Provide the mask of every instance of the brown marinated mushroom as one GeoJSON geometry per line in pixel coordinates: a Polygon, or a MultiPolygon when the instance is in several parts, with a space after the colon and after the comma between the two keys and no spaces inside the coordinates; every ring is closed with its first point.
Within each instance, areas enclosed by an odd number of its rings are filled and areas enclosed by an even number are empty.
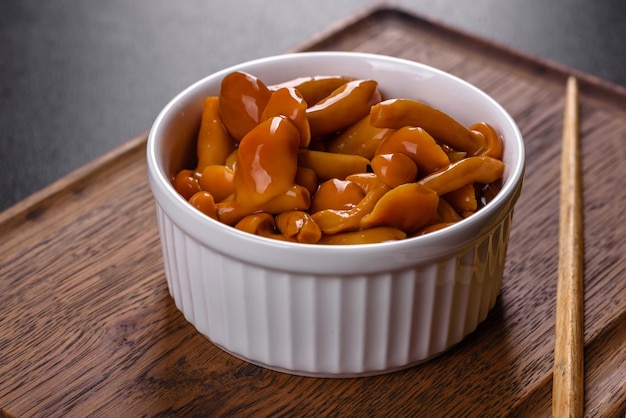
{"type": "Polygon", "coordinates": [[[275,217],[270,214],[262,212],[251,214],[246,216],[234,225],[235,228],[245,232],[273,239],[283,240],[284,238],[281,233],[276,232],[275,217]]]}
{"type": "Polygon", "coordinates": [[[447,114],[424,103],[409,99],[389,99],[372,106],[370,114],[372,126],[383,128],[393,128],[397,129],[408,126],[421,127],[438,141],[446,144],[456,150],[464,151],[473,156],[480,150],[484,139],[482,135],[468,129],[447,114]]]}
{"type": "Polygon", "coordinates": [[[297,89],[302,95],[309,107],[314,105],[320,101],[333,93],[336,89],[352,80],[351,78],[343,76],[312,76],[308,77],[301,77],[278,84],[269,86],[270,90],[276,90],[285,87],[289,87],[297,89]]]}
{"type": "Polygon", "coordinates": [[[394,129],[380,128],[373,127],[370,123],[369,113],[359,121],[347,128],[337,136],[327,141],[326,146],[326,151],[336,153],[358,155],[369,159],[373,158],[380,143],[395,131],[394,129]]]}
{"type": "Polygon", "coordinates": [[[235,190],[234,183],[234,171],[223,165],[207,165],[204,169],[199,180],[199,184],[203,191],[208,191],[213,196],[216,202],[222,201],[234,195],[235,190]]]}
{"type": "Polygon", "coordinates": [[[286,192],[293,185],[298,166],[298,160],[297,155],[300,142],[299,131],[287,118],[276,116],[264,121],[249,132],[239,143],[236,169],[234,173],[235,198],[240,205],[254,207],[266,202],[286,192]]]}
{"type": "Polygon", "coordinates": [[[380,100],[380,95],[377,89],[378,83],[373,80],[354,80],[342,85],[327,97],[307,109],[307,114],[311,130],[311,135],[314,137],[322,136],[340,131],[355,123],[368,114],[372,104],[380,100]]]}
{"type": "Polygon", "coordinates": [[[322,232],[317,224],[313,220],[310,214],[304,211],[296,210],[289,210],[291,211],[282,212],[276,215],[276,227],[286,239],[302,243],[314,244],[318,242],[322,235],[322,232]]]}
{"type": "Polygon", "coordinates": [[[214,219],[217,219],[217,211],[215,201],[213,197],[209,192],[205,191],[199,191],[192,196],[189,200],[189,203],[201,212],[206,215],[214,219]]]}
{"type": "Polygon", "coordinates": [[[223,165],[228,157],[236,147],[236,144],[226,129],[219,114],[219,98],[214,96],[205,98],[203,109],[200,128],[198,133],[196,149],[198,161],[196,171],[201,173],[208,165],[223,165]]]}
{"type": "Polygon", "coordinates": [[[435,191],[418,183],[406,183],[392,189],[387,192],[379,199],[370,213],[361,218],[360,223],[360,228],[365,229],[380,226],[384,226],[396,228],[401,230],[408,234],[413,233],[432,222],[437,218],[437,210],[439,201],[439,197],[435,191]]]}
{"type": "Polygon", "coordinates": [[[318,244],[335,245],[348,245],[365,244],[380,243],[384,242],[402,240],[407,237],[406,233],[398,229],[389,227],[376,227],[363,230],[345,232],[332,235],[324,235],[318,242],[318,244]]]}
{"type": "Polygon", "coordinates": [[[319,186],[311,198],[311,206],[308,212],[313,213],[326,209],[341,210],[352,209],[364,198],[365,194],[361,188],[353,182],[348,180],[341,180],[336,178],[325,181],[319,186]]]}
{"type": "Polygon", "coordinates": [[[411,158],[416,165],[422,175],[427,175],[450,164],[450,161],[447,154],[429,133],[420,127],[405,126],[397,130],[384,139],[380,144],[375,153],[376,155],[394,153],[401,153],[411,158]]]}
{"type": "Polygon", "coordinates": [[[277,90],[272,93],[261,117],[261,121],[268,119],[275,116],[280,116],[285,117],[291,121],[296,127],[300,134],[300,147],[304,148],[308,147],[311,138],[311,134],[308,120],[306,112],[307,108],[307,104],[297,89],[284,87],[277,90]]]}
{"type": "Polygon", "coordinates": [[[476,157],[469,157],[452,164],[445,168],[429,175],[418,182],[434,190],[441,196],[468,184],[479,183],[484,183],[486,184],[494,182],[502,177],[504,169],[504,163],[494,158],[485,156],[480,156],[476,157]]]}
{"type": "Polygon", "coordinates": [[[389,154],[381,154],[377,155],[372,159],[371,164],[373,170],[380,180],[390,187],[394,188],[403,184],[415,181],[418,174],[418,169],[414,161],[404,154],[400,153],[393,153],[389,154]]]}
{"type": "Polygon", "coordinates": [[[270,98],[272,93],[262,81],[250,74],[240,71],[236,71],[225,76],[221,84],[219,95],[220,116],[225,126],[231,135],[236,141],[240,141],[246,134],[261,122],[262,114],[270,98]]]}

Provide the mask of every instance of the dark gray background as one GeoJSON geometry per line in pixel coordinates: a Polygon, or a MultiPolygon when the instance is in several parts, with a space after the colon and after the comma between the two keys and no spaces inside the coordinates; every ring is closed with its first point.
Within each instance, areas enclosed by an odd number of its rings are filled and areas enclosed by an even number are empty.
{"type": "MultiPolygon", "coordinates": [[[[0,6],[0,211],[149,128],[158,111],[181,89],[216,70],[243,61],[284,52],[338,21],[374,4],[363,0],[180,0],[1,0],[0,6]]],[[[538,56],[584,71],[611,82],[626,86],[626,2],[619,0],[401,0],[394,3],[412,11],[538,56]]]]}

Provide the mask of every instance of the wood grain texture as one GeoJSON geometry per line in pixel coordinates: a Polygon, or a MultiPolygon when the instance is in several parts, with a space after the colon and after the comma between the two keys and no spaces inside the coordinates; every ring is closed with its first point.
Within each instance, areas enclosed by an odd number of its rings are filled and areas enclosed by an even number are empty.
{"type": "Polygon", "coordinates": [[[584,272],[583,259],[584,255],[583,206],[582,174],[580,164],[578,99],[578,83],[572,75],[567,81],[564,113],[561,158],[560,208],[559,217],[559,261],[557,283],[555,337],[552,402],[553,416],[582,417],[584,405],[584,343],[583,339],[584,321],[584,272]]]}
{"type": "MultiPolygon", "coordinates": [[[[325,416],[550,416],[558,255],[559,163],[565,81],[570,71],[395,9],[376,9],[342,23],[301,46],[301,50],[351,50],[381,53],[415,60],[449,71],[480,87],[505,106],[520,126],[527,146],[527,168],[524,189],[516,207],[502,292],[487,320],[464,341],[431,362],[388,375],[355,379],[320,379],[291,376],[254,366],[222,352],[194,330],[177,310],[167,290],[156,223],[154,202],[147,185],[144,138],[137,138],[121,149],[0,215],[0,403],[3,413],[19,416],[325,416]]],[[[580,88],[580,126],[585,218],[585,415],[617,418],[626,412],[626,219],[624,214],[626,165],[626,91],[576,72],[580,88]]]]}

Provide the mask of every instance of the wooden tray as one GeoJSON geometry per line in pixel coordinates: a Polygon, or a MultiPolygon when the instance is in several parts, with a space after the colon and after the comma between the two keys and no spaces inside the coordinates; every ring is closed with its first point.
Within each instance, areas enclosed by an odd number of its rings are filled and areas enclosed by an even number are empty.
{"type": "Polygon", "coordinates": [[[526,139],[528,164],[524,190],[516,209],[502,294],[487,320],[461,344],[432,361],[404,371],[376,377],[340,380],[297,377],[268,370],[243,362],[219,350],[184,320],[167,292],[153,202],[147,183],[144,158],[145,134],[0,214],[0,409],[0,415],[35,416],[80,416],[195,415],[206,416],[293,415],[550,416],[557,255],[559,168],[565,78],[573,72],[580,80],[585,213],[585,405],[587,416],[618,417],[626,411],[626,218],[624,214],[626,166],[626,90],[581,73],[546,62],[395,8],[376,8],[344,21],[301,46],[297,50],[350,50],[389,54],[422,62],[458,75],[481,88],[503,104],[517,121],[526,139]]]}

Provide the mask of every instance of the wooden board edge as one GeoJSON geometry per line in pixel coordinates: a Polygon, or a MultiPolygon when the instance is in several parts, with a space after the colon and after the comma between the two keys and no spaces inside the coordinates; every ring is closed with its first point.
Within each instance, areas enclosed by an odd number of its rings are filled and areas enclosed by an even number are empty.
{"type": "Polygon", "coordinates": [[[0,418],[16,418],[14,417],[16,416],[12,415],[5,410],[1,408],[0,409],[0,418]]]}
{"type": "Polygon", "coordinates": [[[14,224],[25,217],[28,213],[44,205],[55,197],[69,190],[80,181],[84,180],[106,168],[123,156],[136,151],[140,148],[145,147],[147,141],[148,131],[147,131],[125,142],[92,161],[80,167],[40,190],[22,200],[0,213],[0,231],[14,224]]]}
{"type": "Polygon", "coordinates": [[[348,30],[355,25],[366,19],[374,17],[379,14],[386,14],[398,9],[390,6],[388,2],[382,2],[380,3],[375,3],[360,10],[342,19],[337,20],[321,30],[315,33],[305,40],[296,44],[292,47],[285,51],[285,53],[295,53],[310,50],[314,48],[321,43],[348,30]]]}
{"type": "Polygon", "coordinates": [[[381,1],[332,24],[303,42],[288,50],[288,54],[308,50],[313,50],[328,39],[350,31],[355,26],[364,20],[389,17],[411,21],[428,26],[444,34],[463,38],[483,49],[489,54],[497,54],[520,63],[520,65],[542,69],[545,74],[551,74],[563,82],[571,75],[575,76],[578,80],[581,94],[592,94],[601,97],[603,101],[610,101],[617,106],[626,107],[626,86],[622,86],[577,69],[482,36],[475,33],[414,11],[390,1],[381,1]]]}

